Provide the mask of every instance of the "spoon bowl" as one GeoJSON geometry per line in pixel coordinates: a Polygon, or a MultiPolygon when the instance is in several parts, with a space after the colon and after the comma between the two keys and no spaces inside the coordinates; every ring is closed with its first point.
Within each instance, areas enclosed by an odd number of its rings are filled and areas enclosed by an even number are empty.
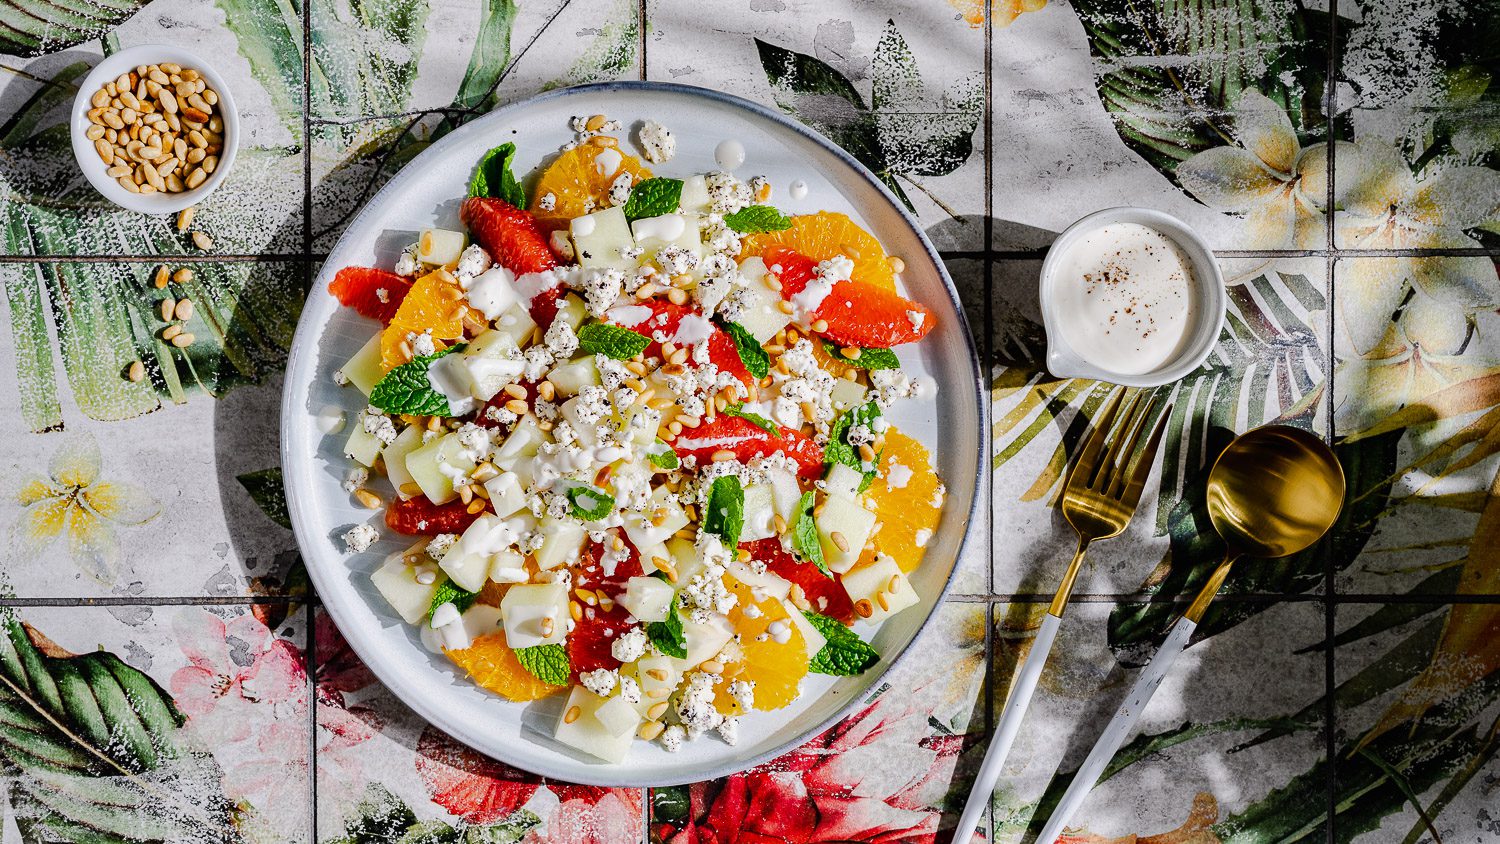
{"type": "Polygon", "coordinates": [[[1332,526],[1342,506],[1346,483],[1340,464],[1323,440],[1301,429],[1275,425],[1252,430],[1236,438],[1217,459],[1208,479],[1207,500],[1210,519],[1234,555],[1274,558],[1294,554],[1312,545],[1332,526]]]}

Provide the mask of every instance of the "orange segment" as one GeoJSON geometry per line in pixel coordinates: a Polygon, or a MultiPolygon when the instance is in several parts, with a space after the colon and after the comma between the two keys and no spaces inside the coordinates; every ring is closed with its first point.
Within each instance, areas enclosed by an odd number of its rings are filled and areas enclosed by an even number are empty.
{"type": "Polygon", "coordinates": [[[821,211],[815,214],[791,216],[791,228],[782,231],[751,234],[742,240],[741,258],[763,255],[776,247],[789,248],[817,261],[826,260],[842,253],[852,260],[855,266],[851,276],[853,280],[877,286],[891,291],[895,291],[894,274],[883,248],[875,238],[842,213],[821,211]]]}
{"type": "Polygon", "coordinates": [[[603,208],[613,183],[622,171],[632,173],[635,183],[652,176],[651,172],[638,159],[615,148],[584,144],[560,154],[547,168],[540,177],[528,208],[543,232],[566,228],[571,219],[603,208]],[[541,199],[549,194],[555,198],[551,210],[543,209],[541,199]]]}
{"type": "MultiPolygon", "coordinates": [[[[463,338],[462,317],[455,314],[456,307],[463,299],[463,292],[453,277],[445,271],[436,271],[417,279],[381,337],[382,365],[386,372],[410,359],[401,351],[401,344],[411,332],[420,333],[430,328],[435,339],[452,341],[463,338]]],[[[446,347],[444,343],[437,343],[438,348],[446,347]]]]}
{"type": "Polygon", "coordinates": [[[526,701],[535,700],[559,691],[564,687],[547,684],[530,673],[520,664],[513,651],[507,644],[504,631],[478,636],[467,649],[446,651],[447,655],[455,664],[464,669],[475,683],[512,701],[526,701]]]}
{"type": "Polygon", "coordinates": [[[797,697],[801,680],[808,672],[809,658],[804,637],[789,618],[785,603],[771,595],[757,601],[748,586],[729,575],[724,575],[725,585],[736,595],[738,603],[727,616],[739,637],[738,645],[743,655],[740,660],[726,667],[725,680],[716,686],[715,706],[726,715],[746,714],[728,691],[731,680],[738,679],[754,682],[753,706],[755,710],[766,711],[783,708],[797,697]],[[759,614],[746,614],[745,609],[755,606],[759,614]]]}
{"type": "MultiPolygon", "coordinates": [[[[884,449],[880,457],[879,476],[871,484],[865,495],[877,514],[878,529],[874,535],[875,548],[893,557],[903,572],[910,572],[917,568],[924,554],[926,542],[939,523],[944,489],[932,466],[928,450],[921,443],[892,427],[885,434],[884,449]],[[924,541],[919,543],[919,534],[923,534],[924,541]]],[[[866,551],[862,561],[873,560],[874,552],[866,551]]]]}

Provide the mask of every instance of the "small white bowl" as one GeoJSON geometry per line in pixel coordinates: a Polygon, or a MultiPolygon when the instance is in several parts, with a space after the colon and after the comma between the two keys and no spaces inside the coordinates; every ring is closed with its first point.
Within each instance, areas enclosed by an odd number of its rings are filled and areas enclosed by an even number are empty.
{"type": "Polygon", "coordinates": [[[239,141],[238,117],[233,97],[225,80],[197,54],[181,47],[159,44],[146,44],[128,48],[103,59],[82,82],[74,102],[70,122],[71,141],[75,157],[84,175],[97,191],[112,202],[128,210],[150,214],[173,213],[201,202],[223,181],[233,164],[239,141]],[[108,169],[85,134],[91,124],[87,117],[93,95],[106,83],[142,65],[158,64],[168,61],[198,71],[220,98],[215,108],[223,123],[223,145],[216,168],[197,188],[179,193],[158,192],[149,194],[131,193],[105,174],[108,169]]]}
{"type": "Polygon", "coordinates": [[[1051,374],[1060,378],[1088,378],[1134,387],[1153,387],[1179,380],[1201,365],[1214,348],[1223,327],[1226,301],[1223,278],[1212,251],[1199,235],[1175,217],[1152,209],[1132,207],[1118,207],[1098,211],[1082,218],[1064,230],[1052,244],[1042,267],[1040,279],[1040,302],[1047,339],[1046,367],[1051,374]],[[1173,241],[1191,263],[1197,298],[1197,314],[1186,341],[1174,356],[1149,373],[1129,374],[1112,372],[1083,359],[1068,344],[1060,327],[1066,316],[1059,312],[1054,293],[1061,261],[1077,239],[1108,224],[1134,223],[1155,229],[1173,241]]]}

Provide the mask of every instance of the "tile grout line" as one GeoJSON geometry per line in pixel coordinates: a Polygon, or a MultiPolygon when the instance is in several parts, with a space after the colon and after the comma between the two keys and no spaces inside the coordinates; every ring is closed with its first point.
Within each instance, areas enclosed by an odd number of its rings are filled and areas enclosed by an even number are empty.
{"type": "MultiPolygon", "coordinates": [[[[311,132],[312,128],[311,97],[312,32],[310,3],[303,3],[302,13],[303,33],[302,55],[303,88],[302,92],[304,189],[303,206],[302,257],[305,291],[312,292],[313,224],[311,132]]],[[[315,630],[317,602],[310,602],[306,605],[305,647],[307,671],[308,713],[308,756],[309,842],[316,844],[318,837],[318,815],[317,690],[316,686],[317,658],[315,630]]]]}
{"type": "Polygon", "coordinates": [[[309,763],[308,768],[310,803],[310,842],[316,844],[318,836],[318,754],[317,681],[318,659],[315,631],[316,621],[316,607],[307,604],[306,638],[305,645],[307,672],[309,743],[309,763]]]}
{"type": "MultiPolygon", "coordinates": [[[[983,287],[983,312],[984,332],[980,344],[982,357],[981,386],[987,385],[993,376],[994,359],[993,336],[994,267],[993,248],[994,209],[993,205],[994,149],[993,137],[994,53],[993,9],[989,3],[983,5],[984,34],[983,57],[984,112],[983,117],[983,162],[984,206],[981,280],[983,287]]],[[[987,747],[994,734],[995,679],[993,675],[995,628],[998,606],[987,606],[982,651],[984,660],[981,695],[984,708],[982,724],[987,747]]],[[[994,571],[995,540],[994,523],[994,471],[990,468],[993,445],[983,457],[983,464],[988,471],[988,494],[983,518],[987,534],[984,579],[986,592],[995,592],[994,571]]],[[[985,840],[994,839],[994,803],[992,793],[986,799],[981,822],[985,840]]],[[[987,391],[981,390],[981,401],[988,401],[987,391]]]]}
{"type": "MultiPolygon", "coordinates": [[[[1336,371],[1333,349],[1337,259],[1337,234],[1335,226],[1337,123],[1337,76],[1340,56],[1339,35],[1338,0],[1329,0],[1329,40],[1324,94],[1328,116],[1328,176],[1325,188],[1326,236],[1330,253],[1326,260],[1326,320],[1328,347],[1324,352],[1327,441],[1332,444],[1335,429],[1333,412],[1336,371]]],[[[1336,681],[1336,621],[1337,609],[1336,566],[1332,554],[1326,556],[1324,595],[1324,633],[1329,644],[1324,653],[1325,687],[1323,719],[1324,750],[1328,763],[1325,790],[1325,843],[1334,844],[1337,801],[1337,751],[1335,737],[1337,710],[1335,703],[1336,681]]]]}

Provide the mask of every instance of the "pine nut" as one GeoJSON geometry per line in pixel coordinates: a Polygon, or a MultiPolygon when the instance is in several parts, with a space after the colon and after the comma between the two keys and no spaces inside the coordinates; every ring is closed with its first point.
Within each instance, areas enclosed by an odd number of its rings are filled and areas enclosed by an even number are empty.
{"type": "Polygon", "coordinates": [[[206,123],[209,117],[208,113],[190,105],[186,105],[181,108],[182,119],[200,124],[206,123]]]}
{"type": "Polygon", "coordinates": [[[552,636],[555,630],[555,624],[554,619],[550,616],[546,616],[542,618],[540,627],[543,637],[548,637],[552,636]]]}
{"type": "Polygon", "coordinates": [[[590,144],[596,147],[603,148],[612,148],[617,147],[618,143],[616,138],[609,136],[600,135],[594,137],[589,140],[590,144]]]}
{"type": "Polygon", "coordinates": [[[174,172],[181,162],[177,158],[168,156],[166,161],[155,168],[158,174],[164,178],[174,172]]]}
{"type": "Polygon", "coordinates": [[[184,322],[192,318],[194,311],[194,303],[189,298],[183,298],[176,303],[174,312],[176,319],[184,322]]]}
{"type": "Polygon", "coordinates": [[[219,97],[215,91],[211,89],[206,89],[201,92],[202,98],[207,105],[211,107],[217,105],[219,101],[219,97]]]}
{"type": "Polygon", "coordinates": [[[848,552],[850,546],[848,541],[844,534],[837,531],[830,533],[830,538],[835,545],[843,552],[848,552]]]}
{"type": "Polygon", "coordinates": [[[700,670],[708,674],[717,675],[722,674],[724,670],[724,665],[716,660],[708,660],[699,665],[700,670]]]}
{"type": "Polygon", "coordinates": [[[896,256],[888,256],[887,260],[889,266],[893,273],[899,274],[905,271],[906,266],[904,260],[896,256]]]}
{"type": "Polygon", "coordinates": [[[735,459],[736,455],[732,450],[722,449],[713,453],[711,458],[712,462],[726,462],[735,459]]]}
{"type": "Polygon", "coordinates": [[[155,272],[153,279],[153,284],[156,289],[165,289],[170,281],[170,274],[168,269],[165,265],[161,265],[155,272]]]}
{"type": "Polygon", "coordinates": [[[201,166],[193,170],[189,175],[185,183],[189,189],[194,189],[201,185],[207,178],[207,174],[201,166]]]}
{"type": "Polygon", "coordinates": [[[178,232],[186,232],[191,225],[196,212],[194,206],[189,206],[178,213],[176,221],[176,225],[178,232]]]}
{"type": "Polygon", "coordinates": [[[651,741],[657,738],[665,730],[665,725],[660,721],[646,721],[640,727],[637,734],[642,740],[651,741]]]}
{"type": "Polygon", "coordinates": [[[900,585],[900,575],[892,575],[886,586],[886,591],[893,593],[898,592],[900,585]]]}
{"type": "Polygon", "coordinates": [[[788,301],[782,300],[776,303],[778,310],[785,314],[790,315],[794,313],[794,306],[788,301]]]}
{"type": "Polygon", "coordinates": [[[506,402],[504,408],[519,415],[525,415],[529,410],[526,402],[521,400],[513,399],[506,402]]]}
{"type": "Polygon", "coordinates": [[[855,603],[853,608],[856,614],[863,618],[870,618],[873,614],[874,608],[870,601],[866,599],[861,599],[855,603]]]}
{"type": "Polygon", "coordinates": [[[889,601],[886,596],[886,592],[883,591],[876,594],[876,600],[880,607],[884,611],[889,611],[890,607],[889,601]]]}
{"type": "Polygon", "coordinates": [[[102,88],[93,94],[90,101],[91,105],[95,108],[102,108],[107,106],[110,101],[110,96],[108,92],[102,88]]]}
{"type": "Polygon", "coordinates": [[[564,717],[564,722],[567,724],[571,724],[577,721],[581,716],[581,708],[575,704],[567,710],[564,717]]]}
{"type": "Polygon", "coordinates": [[[95,140],[94,145],[97,153],[106,165],[112,165],[115,159],[114,148],[107,142],[101,138],[95,140]]]}
{"type": "Polygon", "coordinates": [[[172,280],[178,283],[184,283],[191,282],[194,278],[194,271],[190,268],[184,267],[177,270],[172,276],[172,280]]]}
{"type": "Polygon", "coordinates": [[[819,319],[810,326],[813,332],[818,333],[822,333],[828,331],[828,324],[825,320],[819,319]]]}
{"type": "Polygon", "coordinates": [[[171,322],[177,305],[176,300],[171,297],[168,297],[161,300],[159,306],[160,319],[164,322],[171,322]]]}
{"type": "Polygon", "coordinates": [[[204,149],[194,147],[188,150],[185,157],[186,161],[191,164],[198,164],[206,157],[206,153],[204,149]]]}
{"type": "Polygon", "coordinates": [[[192,235],[192,239],[196,247],[203,251],[208,251],[212,249],[213,245],[213,241],[206,233],[199,231],[195,231],[192,235]]]}
{"type": "Polygon", "coordinates": [[[130,382],[139,382],[144,379],[145,373],[144,365],[141,361],[137,360],[131,363],[127,370],[127,377],[130,382]]]}
{"type": "Polygon", "coordinates": [[[508,384],[503,388],[503,392],[515,399],[525,400],[527,397],[527,392],[525,388],[518,384],[508,384]]]}
{"type": "Polygon", "coordinates": [[[97,125],[90,125],[85,134],[86,138],[92,141],[97,141],[104,137],[106,131],[105,127],[97,125]]]}
{"type": "Polygon", "coordinates": [[[106,171],[106,175],[113,179],[118,179],[122,177],[128,177],[132,171],[129,167],[123,164],[115,164],[106,171]]]}
{"type": "Polygon", "coordinates": [[[164,111],[169,114],[176,114],[179,110],[179,105],[175,96],[171,90],[164,87],[158,94],[158,99],[161,104],[164,111]]]}
{"type": "Polygon", "coordinates": [[[120,118],[124,124],[129,125],[137,123],[139,119],[139,113],[133,108],[127,106],[120,111],[120,118]]]}
{"type": "Polygon", "coordinates": [[[166,182],[170,191],[177,193],[183,192],[186,188],[177,172],[173,172],[166,177],[166,182]]]}
{"type": "Polygon", "coordinates": [[[162,339],[170,341],[180,335],[183,330],[181,325],[174,323],[166,327],[161,333],[162,339]]]}
{"type": "Polygon", "coordinates": [[[122,176],[117,179],[117,181],[123,188],[132,193],[140,193],[141,191],[140,186],[135,183],[129,176],[122,176]]]}
{"type": "Polygon", "coordinates": [[[551,401],[556,397],[555,386],[550,380],[544,380],[537,387],[538,394],[543,400],[551,401]]]}

